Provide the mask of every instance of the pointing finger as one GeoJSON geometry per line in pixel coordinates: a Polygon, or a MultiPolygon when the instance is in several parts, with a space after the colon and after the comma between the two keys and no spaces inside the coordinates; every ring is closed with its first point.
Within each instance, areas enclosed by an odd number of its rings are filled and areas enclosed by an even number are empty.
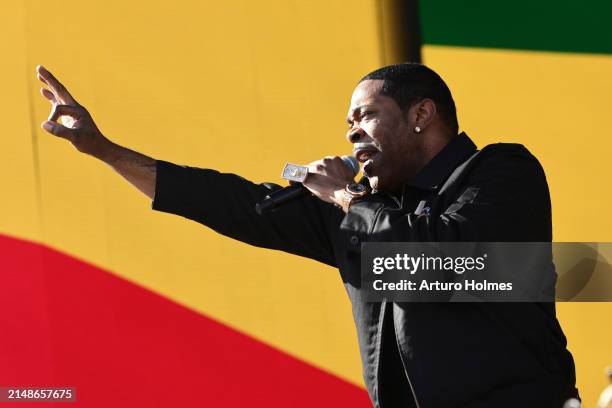
{"type": "Polygon", "coordinates": [[[58,98],[66,103],[76,104],[76,101],[64,86],[52,73],[43,67],[40,64],[37,68],[38,75],[40,80],[49,86],[50,89],[58,98]]]}

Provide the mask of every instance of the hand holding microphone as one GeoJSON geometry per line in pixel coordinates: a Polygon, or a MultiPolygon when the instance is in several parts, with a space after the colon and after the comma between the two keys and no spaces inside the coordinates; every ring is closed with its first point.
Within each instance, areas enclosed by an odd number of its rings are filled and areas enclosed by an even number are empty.
{"type": "MultiPolygon", "coordinates": [[[[307,174],[303,174],[303,182],[286,187],[271,194],[255,206],[257,213],[262,214],[296,198],[302,197],[310,192],[321,200],[331,203],[342,205],[342,201],[345,193],[345,189],[347,185],[354,182],[354,178],[359,171],[359,166],[357,160],[351,156],[328,156],[323,159],[315,161],[305,166],[308,170],[307,174]]],[[[299,172],[298,168],[295,173],[299,172]]]]}

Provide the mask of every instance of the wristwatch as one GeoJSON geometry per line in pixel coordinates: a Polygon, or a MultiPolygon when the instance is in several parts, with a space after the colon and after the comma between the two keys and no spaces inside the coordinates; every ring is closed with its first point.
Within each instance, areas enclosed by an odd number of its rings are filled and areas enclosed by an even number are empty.
{"type": "Polygon", "coordinates": [[[346,185],[344,192],[343,199],[347,211],[354,200],[358,199],[365,196],[368,192],[365,186],[361,184],[353,182],[346,185]]]}

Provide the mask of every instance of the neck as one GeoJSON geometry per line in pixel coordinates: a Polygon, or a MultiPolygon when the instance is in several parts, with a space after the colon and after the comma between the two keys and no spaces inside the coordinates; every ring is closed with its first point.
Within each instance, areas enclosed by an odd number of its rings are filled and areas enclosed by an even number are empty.
{"type": "Polygon", "coordinates": [[[454,136],[447,133],[440,132],[435,129],[431,129],[429,133],[422,135],[422,143],[418,149],[418,153],[415,158],[414,164],[410,170],[408,171],[405,179],[408,180],[414,177],[437,155],[443,150],[454,136]]]}
{"type": "Polygon", "coordinates": [[[446,130],[442,131],[442,129],[431,129],[431,133],[424,136],[423,141],[424,161],[421,168],[430,161],[449,143],[452,138],[456,136],[454,132],[452,133],[446,130]]]}

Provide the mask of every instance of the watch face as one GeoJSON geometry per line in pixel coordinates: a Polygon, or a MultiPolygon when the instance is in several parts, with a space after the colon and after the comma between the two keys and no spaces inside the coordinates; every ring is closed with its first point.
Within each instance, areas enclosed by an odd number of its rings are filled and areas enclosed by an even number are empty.
{"type": "Polygon", "coordinates": [[[362,194],[367,191],[364,185],[356,183],[351,183],[346,187],[349,192],[355,194],[362,194]]]}

